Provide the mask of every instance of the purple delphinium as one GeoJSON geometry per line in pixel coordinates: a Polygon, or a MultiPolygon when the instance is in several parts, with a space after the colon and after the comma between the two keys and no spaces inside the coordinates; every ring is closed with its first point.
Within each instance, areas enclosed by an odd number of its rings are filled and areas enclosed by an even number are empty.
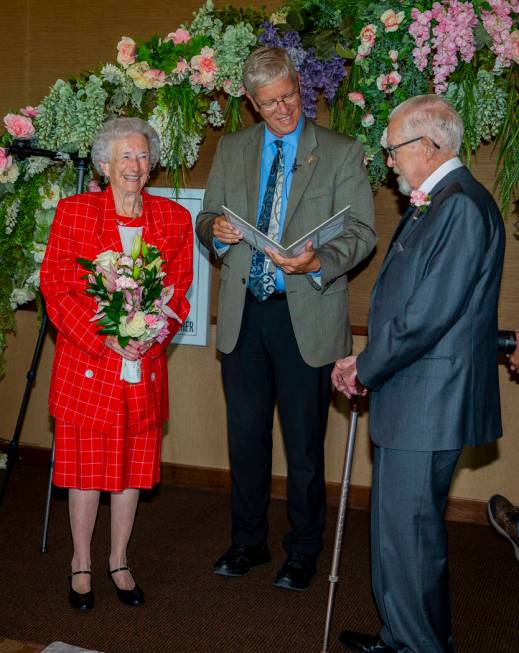
{"type": "Polygon", "coordinates": [[[336,55],[332,59],[326,60],[318,59],[313,48],[306,50],[302,48],[299,33],[294,31],[285,32],[282,36],[275,26],[267,21],[261,27],[265,30],[258,39],[263,45],[271,47],[285,47],[296,69],[300,75],[300,83],[303,113],[309,118],[314,120],[317,116],[317,101],[320,88],[324,90],[325,97],[328,103],[332,102],[338,87],[346,73],[343,60],[340,56],[336,55]]]}

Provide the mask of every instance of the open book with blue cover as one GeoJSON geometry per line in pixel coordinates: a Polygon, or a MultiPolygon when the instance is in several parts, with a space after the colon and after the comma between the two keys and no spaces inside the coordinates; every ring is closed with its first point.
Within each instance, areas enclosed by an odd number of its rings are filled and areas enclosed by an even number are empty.
{"type": "Polygon", "coordinates": [[[236,214],[226,206],[222,206],[223,213],[228,221],[239,229],[243,235],[243,240],[251,246],[265,253],[265,247],[270,247],[285,257],[294,257],[303,252],[306,244],[310,239],[314,249],[318,249],[330,241],[340,236],[345,232],[351,205],[348,205],[313,229],[286,247],[282,246],[279,242],[273,240],[236,214]]]}

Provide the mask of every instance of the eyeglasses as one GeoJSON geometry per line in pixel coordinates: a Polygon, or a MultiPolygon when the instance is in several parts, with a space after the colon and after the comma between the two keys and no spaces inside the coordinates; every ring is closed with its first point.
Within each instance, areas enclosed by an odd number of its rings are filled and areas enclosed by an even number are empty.
{"type": "MultiPolygon", "coordinates": [[[[419,136],[414,138],[393,146],[385,145],[385,149],[390,157],[395,160],[395,151],[400,148],[404,146],[421,140],[425,136],[419,136]]],[[[437,149],[441,149],[441,146],[434,141],[428,137],[431,142],[437,149]]]]}
{"type": "Polygon", "coordinates": [[[260,102],[256,101],[259,107],[265,111],[269,112],[273,111],[277,108],[278,104],[283,103],[287,105],[291,105],[295,103],[299,95],[299,89],[297,88],[292,91],[286,94],[279,96],[279,98],[268,100],[264,102],[260,102]]]}

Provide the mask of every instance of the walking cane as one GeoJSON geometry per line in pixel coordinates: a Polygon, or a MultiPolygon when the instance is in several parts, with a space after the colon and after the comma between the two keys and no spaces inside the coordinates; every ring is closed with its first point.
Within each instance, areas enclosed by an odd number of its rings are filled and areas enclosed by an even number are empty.
{"type": "Polygon", "coordinates": [[[329,581],[330,582],[323,645],[321,653],[328,653],[328,646],[335,595],[336,587],[339,579],[338,575],[341,555],[343,533],[344,529],[352,463],[355,444],[356,433],[360,399],[358,395],[352,395],[350,401],[350,426],[344,464],[340,498],[337,518],[333,556],[329,581]]]}

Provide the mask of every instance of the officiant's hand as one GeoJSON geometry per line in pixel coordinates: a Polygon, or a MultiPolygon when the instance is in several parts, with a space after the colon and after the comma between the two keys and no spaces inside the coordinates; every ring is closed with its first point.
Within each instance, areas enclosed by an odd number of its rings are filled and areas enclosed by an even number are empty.
{"type": "Polygon", "coordinates": [[[292,257],[284,257],[271,248],[265,247],[265,254],[269,257],[276,267],[280,267],[286,274],[305,274],[311,272],[316,272],[320,270],[320,262],[314,249],[311,241],[308,241],[305,246],[305,250],[299,255],[292,257]]]}
{"type": "Polygon", "coordinates": [[[140,359],[142,355],[141,351],[140,344],[145,344],[130,340],[125,348],[121,347],[116,336],[111,335],[105,337],[105,346],[109,348],[122,357],[128,360],[136,360],[140,359]]]}
{"type": "Polygon", "coordinates": [[[237,244],[243,237],[243,235],[239,229],[226,220],[225,216],[221,215],[215,218],[213,225],[213,237],[223,244],[237,244]]]}

